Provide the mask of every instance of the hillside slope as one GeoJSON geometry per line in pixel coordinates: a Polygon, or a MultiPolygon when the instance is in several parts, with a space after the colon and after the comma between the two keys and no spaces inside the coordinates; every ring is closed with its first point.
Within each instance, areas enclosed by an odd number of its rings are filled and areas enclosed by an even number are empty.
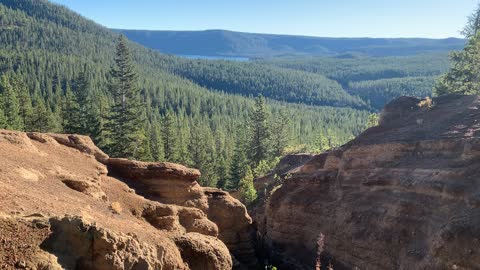
{"type": "Polygon", "coordinates": [[[114,31],[125,34],[128,38],[145,46],[165,53],[181,55],[250,57],[266,57],[290,55],[331,56],[348,53],[364,54],[370,56],[388,56],[411,55],[421,53],[457,50],[462,49],[466,41],[454,38],[444,39],[406,38],[332,38],[301,36],[265,34],[248,33],[220,30],[192,31],[165,31],[131,30],[114,29],[114,31]]]}

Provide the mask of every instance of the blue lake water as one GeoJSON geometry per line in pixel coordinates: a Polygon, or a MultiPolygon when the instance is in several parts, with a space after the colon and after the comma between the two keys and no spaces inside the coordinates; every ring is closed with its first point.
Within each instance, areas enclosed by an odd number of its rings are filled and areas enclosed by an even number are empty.
{"type": "Polygon", "coordinates": [[[178,56],[187,58],[192,59],[197,59],[216,60],[222,60],[241,61],[249,61],[250,59],[246,57],[224,56],[214,56],[196,55],[178,55],[178,56]]]}

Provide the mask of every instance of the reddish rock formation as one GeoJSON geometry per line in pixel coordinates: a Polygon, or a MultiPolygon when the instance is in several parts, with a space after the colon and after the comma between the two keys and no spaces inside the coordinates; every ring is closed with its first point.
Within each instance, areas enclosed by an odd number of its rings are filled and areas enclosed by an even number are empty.
{"type": "Polygon", "coordinates": [[[480,269],[480,98],[476,96],[446,96],[434,99],[434,107],[418,107],[419,99],[402,97],[387,105],[381,115],[379,126],[371,128],[349,143],[337,149],[314,157],[301,166],[290,171],[291,177],[283,181],[268,198],[265,205],[265,214],[256,217],[265,221],[258,224],[259,234],[272,261],[283,269],[314,269],[317,258],[321,257],[323,268],[329,263],[336,269],[480,269]]]}
{"type": "Polygon", "coordinates": [[[252,221],[245,206],[226,192],[218,189],[201,187],[197,181],[200,176],[200,172],[177,164],[167,163],[150,163],[134,161],[123,159],[108,159],[109,174],[120,178],[131,186],[140,194],[152,200],[167,204],[171,204],[197,208],[202,210],[210,220],[218,226],[218,238],[224,242],[237,260],[245,267],[253,267],[257,264],[253,242],[254,238],[254,233],[251,225],[252,221]]]}
{"type": "Polygon", "coordinates": [[[197,170],[170,163],[146,163],[117,159],[111,159],[95,146],[87,136],[29,133],[0,130],[0,269],[22,268],[37,269],[217,269],[232,269],[233,263],[228,246],[233,254],[239,254],[239,258],[252,251],[250,239],[244,237],[245,232],[249,230],[251,221],[244,206],[224,192],[200,187],[196,181],[200,174],[197,170]],[[230,218],[235,219],[236,223],[232,225],[230,218]]]}

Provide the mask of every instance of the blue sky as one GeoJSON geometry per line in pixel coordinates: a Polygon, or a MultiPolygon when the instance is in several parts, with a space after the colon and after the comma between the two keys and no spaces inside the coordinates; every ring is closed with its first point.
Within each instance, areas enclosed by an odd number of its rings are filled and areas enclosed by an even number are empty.
{"type": "Polygon", "coordinates": [[[428,37],[435,38],[458,37],[467,17],[477,5],[477,0],[52,0],[64,5],[89,18],[105,26],[113,28],[163,30],[190,30],[223,29],[248,32],[337,37],[428,37]]]}

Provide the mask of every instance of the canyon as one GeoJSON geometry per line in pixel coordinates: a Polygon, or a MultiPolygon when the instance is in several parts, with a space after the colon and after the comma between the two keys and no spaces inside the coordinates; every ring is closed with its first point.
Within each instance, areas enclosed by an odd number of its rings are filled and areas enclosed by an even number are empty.
{"type": "Polygon", "coordinates": [[[283,269],[410,269],[480,269],[480,166],[480,97],[449,95],[429,100],[402,97],[390,102],[381,113],[378,125],[368,129],[347,144],[320,154],[294,154],[285,156],[272,173],[254,180],[260,198],[249,209],[227,192],[216,188],[201,187],[198,183],[200,171],[177,164],[162,162],[143,162],[109,157],[84,136],[43,133],[30,133],[0,130],[0,269],[254,269],[264,263],[283,269]]]}

